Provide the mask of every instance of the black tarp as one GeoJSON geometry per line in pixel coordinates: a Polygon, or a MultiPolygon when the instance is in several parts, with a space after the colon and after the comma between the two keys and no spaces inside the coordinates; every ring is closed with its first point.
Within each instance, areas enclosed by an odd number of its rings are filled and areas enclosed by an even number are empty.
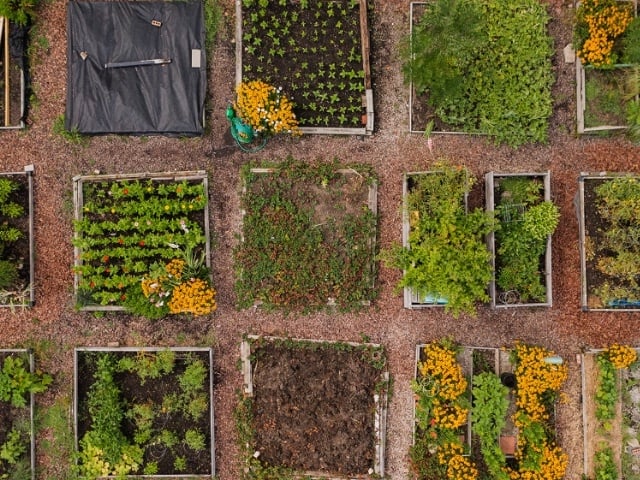
{"type": "Polygon", "coordinates": [[[68,5],[68,74],[65,128],[87,134],[156,134],[193,136],[202,134],[206,86],[205,31],[203,20],[202,2],[126,1],[103,2],[71,1],[68,5]],[[157,59],[171,60],[169,64],[132,66],[114,68],[105,65],[157,59]]]}

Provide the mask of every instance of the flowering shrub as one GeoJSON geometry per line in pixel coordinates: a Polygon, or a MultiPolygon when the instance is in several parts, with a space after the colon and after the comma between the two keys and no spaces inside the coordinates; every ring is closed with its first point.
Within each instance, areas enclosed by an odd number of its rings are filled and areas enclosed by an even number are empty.
{"type": "Polygon", "coordinates": [[[281,133],[289,133],[295,135],[301,135],[291,101],[282,92],[282,88],[273,86],[259,80],[241,82],[236,88],[237,99],[235,104],[235,108],[240,118],[257,132],[265,136],[275,135],[281,133]]]}
{"type": "Polygon", "coordinates": [[[416,418],[417,426],[415,443],[410,452],[413,467],[419,478],[445,478],[453,480],[464,479],[474,479],[478,477],[478,470],[471,460],[464,455],[464,446],[460,439],[461,429],[468,422],[469,408],[467,382],[461,367],[457,360],[458,348],[448,339],[426,345],[423,350],[423,361],[418,363],[418,377],[413,384],[413,389],[416,396],[416,418]]]}
{"type": "Polygon", "coordinates": [[[617,55],[614,51],[615,40],[623,34],[633,19],[632,4],[625,2],[619,2],[615,0],[583,0],[577,10],[576,43],[576,54],[586,64],[590,64],[596,67],[607,67],[617,62],[617,55]]]}
{"type": "Polygon", "coordinates": [[[627,368],[637,360],[637,353],[635,349],[625,345],[613,344],[602,352],[614,366],[618,369],[622,369],[627,368]]]}
{"type": "Polygon", "coordinates": [[[453,442],[445,444],[438,454],[438,460],[441,465],[446,466],[446,478],[450,480],[473,480],[478,478],[478,470],[469,457],[464,456],[462,446],[458,443],[453,442]]]}
{"type": "Polygon", "coordinates": [[[517,410],[514,415],[514,423],[519,428],[518,444],[515,456],[519,463],[517,470],[509,469],[509,475],[512,480],[554,480],[563,478],[568,462],[567,456],[554,442],[548,433],[547,423],[550,419],[551,402],[567,377],[568,370],[565,364],[555,364],[545,360],[554,354],[543,347],[517,343],[513,352],[513,360],[516,365],[515,372],[518,387],[516,401],[517,410]]]}
{"type": "Polygon", "coordinates": [[[539,422],[549,419],[544,393],[558,390],[567,378],[567,367],[563,365],[558,365],[545,362],[545,358],[553,355],[543,347],[526,345],[518,343],[515,349],[517,364],[515,371],[518,386],[516,403],[521,413],[526,414],[531,421],[539,422]]]}
{"type": "MultiPolygon", "coordinates": [[[[148,304],[140,310],[136,301],[130,302],[128,305],[132,311],[155,318],[168,313],[174,314],[189,313],[197,316],[210,314],[216,310],[215,291],[210,285],[207,276],[209,271],[204,265],[204,258],[195,258],[188,247],[184,254],[184,258],[175,258],[163,266],[156,264],[152,266],[151,272],[143,277],[140,283],[140,289],[148,304]],[[153,311],[155,307],[157,314],[148,314],[149,310],[153,311]]],[[[136,299],[137,295],[132,291],[130,296],[136,299]]]]}

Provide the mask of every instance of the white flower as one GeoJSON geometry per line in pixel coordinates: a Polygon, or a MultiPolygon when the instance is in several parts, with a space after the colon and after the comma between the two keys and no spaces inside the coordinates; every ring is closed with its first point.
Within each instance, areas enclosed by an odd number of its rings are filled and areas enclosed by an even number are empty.
{"type": "Polygon", "coordinates": [[[179,248],[179,245],[172,243],[167,243],[167,244],[170,248],[177,249],[179,248]]]}

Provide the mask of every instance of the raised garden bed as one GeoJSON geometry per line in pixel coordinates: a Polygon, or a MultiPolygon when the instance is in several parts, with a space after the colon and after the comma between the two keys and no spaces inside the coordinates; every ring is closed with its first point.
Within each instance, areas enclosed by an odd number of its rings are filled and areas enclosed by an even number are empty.
{"type": "Polygon", "coordinates": [[[631,87],[630,79],[637,74],[637,64],[640,60],[638,53],[632,44],[637,43],[638,29],[635,24],[638,11],[637,0],[622,0],[615,2],[595,2],[591,0],[576,1],[577,12],[574,39],[574,47],[577,51],[576,60],[577,128],[578,134],[593,134],[626,131],[630,128],[629,119],[638,115],[628,116],[635,103],[636,108],[639,100],[637,87],[631,87]],[[600,37],[600,46],[596,48],[589,44],[594,34],[600,37]],[[617,8],[615,21],[608,18],[613,14],[612,5],[617,8]],[[602,39],[606,39],[610,47],[602,46],[602,39]],[[593,16],[602,16],[599,20],[593,21],[593,16]],[[608,22],[612,22],[610,27],[606,26],[608,22]]]}
{"type": "Polygon", "coordinates": [[[153,291],[146,301],[140,277],[159,278],[168,274],[160,271],[174,259],[184,259],[187,266],[193,263],[188,256],[210,269],[210,248],[208,202],[208,183],[206,171],[189,172],[145,174],[75,176],[74,183],[75,233],[74,240],[74,290],[80,310],[105,311],[121,311],[135,298],[141,299],[138,304],[150,303],[158,305],[158,312],[148,311],[148,315],[165,314],[169,298],[153,298],[153,291]]]}
{"type": "Polygon", "coordinates": [[[0,17],[0,73],[1,77],[0,86],[0,129],[19,129],[25,126],[26,107],[25,102],[26,82],[25,67],[28,32],[29,28],[18,24],[5,17],[0,17]]]}
{"type": "Polygon", "coordinates": [[[34,229],[33,196],[33,165],[25,166],[24,172],[0,173],[0,220],[2,224],[0,228],[0,307],[25,307],[33,305],[34,301],[34,229]]]}
{"type": "Polygon", "coordinates": [[[589,478],[614,478],[635,479],[640,475],[640,366],[637,361],[637,349],[618,345],[614,345],[605,349],[595,349],[589,350],[580,356],[581,362],[583,410],[584,448],[584,475],[589,478]]]}
{"type": "Polygon", "coordinates": [[[492,308],[517,306],[526,307],[550,307],[552,303],[552,279],[551,234],[545,234],[557,225],[557,208],[548,207],[551,201],[550,190],[550,172],[538,173],[501,173],[489,172],[485,176],[486,211],[495,212],[500,228],[487,234],[487,243],[492,256],[494,277],[489,286],[492,308]]]}
{"type": "Polygon", "coordinates": [[[554,400],[567,372],[560,359],[545,349],[519,344],[512,350],[481,347],[460,347],[447,339],[417,346],[415,379],[412,385],[416,398],[414,409],[415,424],[413,445],[410,450],[413,477],[417,479],[448,478],[487,478],[506,479],[529,475],[533,472],[545,479],[562,479],[565,472],[568,457],[555,444],[554,422],[554,400]]]}
{"type": "Polygon", "coordinates": [[[75,348],[74,355],[74,430],[78,455],[78,468],[83,478],[121,478],[143,475],[149,478],[163,477],[180,478],[213,478],[215,473],[212,358],[212,349],[179,347],[167,348],[95,348],[75,348]]]}
{"type": "Polygon", "coordinates": [[[548,131],[548,120],[552,113],[551,86],[554,82],[551,59],[553,54],[552,41],[546,29],[549,15],[544,4],[535,0],[500,1],[470,0],[453,4],[445,0],[434,0],[427,2],[410,2],[410,31],[403,54],[405,78],[410,85],[409,102],[409,129],[411,133],[476,134],[490,135],[498,142],[517,146],[525,142],[546,142],[548,131]],[[535,101],[523,102],[523,91],[534,97],[535,101]]]}
{"type": "Polygon", "coordinates": [[[236,2],[236,83],[253,80],[261,80],[282,88],[287,97],[293,101],[296,115],[303,133],[369,135],[373,133],[374,123],[373,94],[369,58],[369,38],[367,0],[326,1],[244,0],[236,2]]]}
{"type": "Polygon", "coordinates": [[[244,394],[236,411],[236,417],[242,450],[244,479],[266,478],[292,479],[307,475],[316,478],[383,478],[385,473],[385,447],[387,392],[389,381],[386,365],[386,356],[381,346],[367,343],[326,342],[268,337],[249,336],[243,341],[241,350],[244,379],[244,394]]]}
{"type": "Polygon", "coordinates": [[[475,312],[474,304],[478,301],[487,301],[486,288],[491,278],[490,258],[482,237],[493,227],[489,216],[477,208],[467,212],[467,198],[475,180],[465,168],[439,163],[431,172],[410,172],[403,175],[403,246],[396,246],[387,256],[390,264],[403,269],[403,279],[399,285],[403,288],[405,308],[420,308],[436,306],[443,306],[454,313],[464,311],[475,312]],[[445,228],[451,234],[444,234],[445,228]]]}
{"type": "Polygon", "coordinates": [[[579,179],[577,196],[582,283],[581,304],[584,311],[601,310],[617,310],[636,311],[640,310],[640,273],[637,268],[640,263],[640,247],[637,240],[637,232],[640,227],[639,219],[636,213],[640,205],[640,178],[630,175],[603,172],[598,174],[583,173],[579,179]]]}
{"type": "Polygon", "coordinates": [[[51,377],[45,374],[35,374],[34,358],[32,353],[24,349],[1,349],[0,354],[0,479],[28,479],[35,480],[35,440],[34,417],[34,394],[45,390],[51,381],[51,377]]]}
{"type": "Polygon", "coordinates": [[[314,165],[293,160],[278,164],[248,165],[243,169],[242,178],[244,183],[241,203],[243,211],[242,238],[235,252],[236,269],[239,273],[236,282],[239,306],[243,308],[260,305],[265,308],[316,310],[334,306],[340,309],[357,309],[369,304],[375,297],[375,271],[377,208],[377,182],[372,170],[356,165],[334,163],[314,165]]]}

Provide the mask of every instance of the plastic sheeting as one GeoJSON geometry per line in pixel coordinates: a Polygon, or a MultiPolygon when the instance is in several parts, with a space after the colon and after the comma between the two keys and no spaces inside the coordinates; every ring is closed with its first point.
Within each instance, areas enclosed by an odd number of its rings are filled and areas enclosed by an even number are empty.
{"type": "Polygon", "coordinates": [[[201,135],[203,131],[206,87],[205,34],[201,2],[162,2],[126,1],[104,2],[72,1],[68,3],[68,77],[65,128],[85,134],[157,134],[190,136],[201,135]]]}

